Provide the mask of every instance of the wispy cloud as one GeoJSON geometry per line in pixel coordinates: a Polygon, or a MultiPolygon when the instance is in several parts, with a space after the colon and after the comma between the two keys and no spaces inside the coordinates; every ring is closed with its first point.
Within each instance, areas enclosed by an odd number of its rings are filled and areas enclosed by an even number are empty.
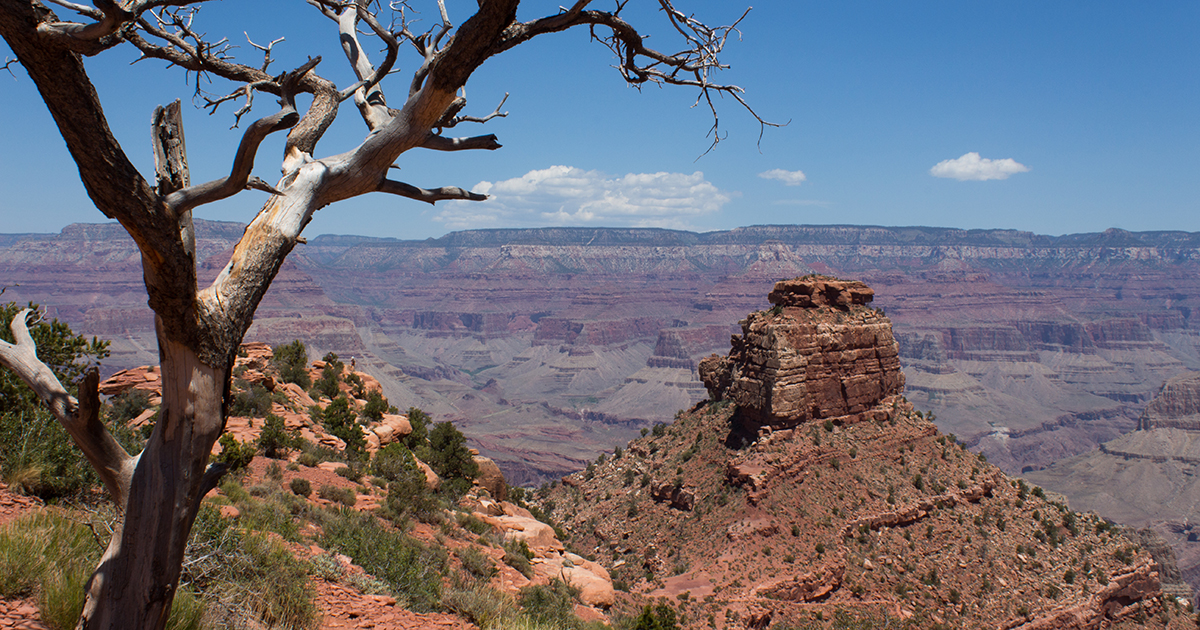
{"type": "Polygon", "coordinates": [[[983,158],[976,152],[969,152],[958,158],[940,162],[930,169],[931,175],[942,178],[950,178],[963,181],[1003,180],[1016,173],[1028,172],[1030,168],[1009,158],[995,160],[983,158]]]}
{"type": "Polygon", "coordinates": [[[703,173],[632,173],[619,177],[610,177],[598,171],[590,171],[568,166],[554,166],[544,169],[531,171],[520,177],[497,182],[480,181],[472,190],[489,195],[489,200],[482,202],[453,201],[435,217],[452,229],[467,229],[484,227],[507,227],[593,225],[628,227],[647,227],[692,228],[689,219],[719,211],[736,193],[722,191],[705,179],[703,173]]]}
{"type": "Polygon", "coordinates": [[[807,180],[806,176],[801,170],[791,171],[775,168],[758,174],[759,178],[778,180],[788,186],[798,186],[807,180]]]}
{"type": "Polygon", "coordinates": [[[809,206],[828,207],[833,205],[832,202],[822,200],[804,199],[781,199],[772,201],[772,205],[789,206],[809,206]]]}

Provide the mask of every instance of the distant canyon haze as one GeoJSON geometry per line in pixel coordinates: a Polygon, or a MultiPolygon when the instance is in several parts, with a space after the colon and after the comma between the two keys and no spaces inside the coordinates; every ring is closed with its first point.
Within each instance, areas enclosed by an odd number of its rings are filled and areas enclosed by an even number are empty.
{"type": "MultiPolygon", "coordinates": [[[[1132,430],[1148,400],[1169,377],[1200,368],[1200,233],[1121,231],[1051,237],[1010,230],[965,230],[919,227],[755,226],[709,233],[648,229],[560,228],[464,231],[422,241],[322,235],[295,249],[264,300],[246,340],[277,344],[299,339],[308,345],[310,360],[332,351],[377,378],[396,407],[420,406],[438,420],[453,419],[481,452],[497,461],[512,484],[535,484],[564,475],[708,396],[695,371],[700,358],[725,352],[745,313],[770,308],[764,297],[777,280],[817,273],[864,281],[877,292],[873,303],[893,320],[911,403],[935,414],[937,424],[1012,475],[1039,470],[1132,430]]],[[[104,372],[158,362],[138,250],[117,224],[74,224],[55,234],[0,234],[0,282],[5,300],[35,302],[77,331],[113,341],[104,372]]],[[[215,277],[244,228],[241,224],[197,221],[202,283],[215,277]]]]}

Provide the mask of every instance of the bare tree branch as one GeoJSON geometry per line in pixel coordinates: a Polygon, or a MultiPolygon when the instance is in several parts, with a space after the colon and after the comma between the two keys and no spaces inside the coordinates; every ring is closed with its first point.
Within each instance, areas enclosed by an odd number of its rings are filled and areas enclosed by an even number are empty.
{"type": "Polygon", "coordinates": [[[257,177],[251,177],[247,180],[246,189],[252,189],[270,193],[274,195],[282,195],[283,193],[272,186],[267,182],[257,177]]]}
{"type": "Polygon", "coordinates": [[[16,344],[0,341],[0,365],[7,367],[32,388],[74,440],[97,471],[117,506],[124,506],[136,458],[130,456],[108,431],[99,417],[100,405],[98,395],[99,374],[95,368],[88,371],[80,385],[81,401],[71,397],[50,368],[37,358],[36,345],[29,331],[27,321],[33,310],[28,308],[20,311],[10,325],[16,344]]]}
{"type": "Polygon", "coordinates": [[[488,150],[495,150],[502,147],[494,134],[463,138],[449,138],[431,133],[420,147],[440,151],[451,151],[481,149],[488,150]]]}
{"type": "Polygon", "coordinates": [[[231,172],[228,177],[183,189],[168,196],[166,202],[177,213],[181,214],[201,205],[229,197],[247,188],[257,150],[262,141],[271,133],[294,126],[300,118],[295,108],[293,94],[301,78],[321,60],[317,57],[310,60],[295,70],[279,77],[278,82],[282,90],[281,111],[273,115],[258,120],[247,129],[237,150],[231,172]]]}
{"type": "Polygon", "coordinates": [[[388,179],[383,179],[378,188],[378,192],[393,194],[428,203],[432,205],[435,201],[457,199],[462,200],[481,201],[488,199],[487,195],[472,192],[456,187],[443,187],[435,189],[423,189],[409,184],[388,179]]]}
{"type": "Polygon", "coordinates": [[[71,22],[44,23],[39,26],[39,32],[43,35],[59,41],[71,39],[83,41],[93,41],[112,35],[125,23],[135,18],[136,14],[129,11],[113,0],[93,0],[101,15],[97,17],[95,12],[79,5],[61,5],[99,20],[86,24],[71,22]]]}
{"type": "Polygon", "coordinates": [[[507,117],[508,113],[500,111],[510,94],[506,92],[504,96],[493,112],[483,117],[467,116],[458,116],[458,112],[466,105],[466,98],[459,97],[439,122],[437,126],[440,128],[451,128],[462,122],[485,123],[495,118],[499,118],[507,117]]]}
{"type": "MultiPolygon", "coordinates": [[[[281,89],[274,78],[261,69],[233,62],[227,58],[221,58],[189,44],[180,37],[154,25],[144,19],[138,19],[138,25],[147,35],[168,43],[161,45],[151,42],[136,32],[130,32],[122,35],[141,52],[144,58],[156,58],[197,73],[208,72],[227,80],[248,84],[254,89],[281,96],[281,89]]],[[[284,172],[291,172],[310,159],[317,143],[336,117],[340,100],[336,85],[310,71],[301,79],[296,91],[313,94],[313,101],[306,112],[288,134],[283,165],[284,172]]],[[[223,102],[245,95],[244,86],[229,96],[209,101],[209,106],[214,108],[223,102]]]]}
{"type": "Polygon", "coordinates": [[[62,0],[46,0],[49,2],[86,16],[96,20],[100,20],[104,18],[104,13],[98,9],[62,0]]]}
{"type": "Polygon", "coordinates": [[[379,82],[391,69],[396,59],[399,45],[395,37],[380,24],[367,8],[367,0],[357,0],[355,4],[345,7],[339,17],[339,34],[343,49],[358,78],[358,82],[339,93],[342,100],[354,96],[355,102],[370,130],[374,130],[387,123],[393,117],[382,91],[378,86],[379,82]],[[358,39],[356,26],[360,19],[366,22],[387,45],[387,52],[384,62],[377,70],[372,67],[358,39]]]}
{"type": "MultiPolygon", "coordinates": [[[[190,170],[188,165],[180,102],[177,100],[165,107],[156,107],[152,123],[153,136],[152,140],[156,171],[157,189],[159,196],[165,198],[174,193],[190,186],[190,170]]],[[[195,232],[190,209],[178,213],[178,219],[180,239],[189,256],[195,257],[195,232]]]]}
{"type": "Polygon", "coordinates": [[[635,86],[651,83],[697,87],[701,90],[696,102],[705,101],[713,116],[713,125],[710,131],[713,141],[706,153],[712,150],[721,139],[718,113],[712,99],[712,93],[731,95],[760,124],[760,141],[765,127],[778,127],[788,124],[770,122],[761,117],[741,96],[744,91],[740,86],[713,82],[710,77],[714,72],[728,68],[718,60],[731,34],[738,33],[737,26],[748,14],[749,8],[735,21],[727,26],[711,27],[675,9],[671,0],[659,0],[660,7],[668,16],[674,28],[684,37],[688,47],[679,53],[666,54],[644,45],[644,39],[635,28],[619,16],[624,3],[619,3],[613,12],[584,10],[589,1],[579,0],[569,11],[509,27],[491,54],[497,54],[541,34],[562,31],[578,25],[587,25],[591,28],[592,38],[603,43],[621,62],[616,67],[626,81],[635,86]],[[609,35],[597,35],[597,26],[608,29],[609,35]]]}

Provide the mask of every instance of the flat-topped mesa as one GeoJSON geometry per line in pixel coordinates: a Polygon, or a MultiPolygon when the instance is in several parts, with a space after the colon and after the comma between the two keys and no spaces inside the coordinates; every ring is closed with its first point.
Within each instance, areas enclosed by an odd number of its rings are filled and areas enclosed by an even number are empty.
{"type": "Polygon", "coordinates": [[[1200,372],[1185,372],[1166,381],[1158,393],[1151,401],[1143,412],[1138,422],[1138,429],[1174,428],[1195,431],[1200,431],[1200,372]]]}
{"type": "Polygon", "coordinates": [[[890,322],[881,312],[866,306],[874,292],[861,282],[835,280],[819,275],[778,282],[769,297],[776,306],[769,311],[751,313],[741,324],[743,333],[733,336],[728,357],[710,356],[700,362],[699,371],[713,401],[730,400],[739,407],[739,415],[749,428],[788,428],[810,420],[833,419],[846,423],[860,421],[865,414],[885,413],[876,408],[888,397],[901,394],[905,383],[890,322]]]}

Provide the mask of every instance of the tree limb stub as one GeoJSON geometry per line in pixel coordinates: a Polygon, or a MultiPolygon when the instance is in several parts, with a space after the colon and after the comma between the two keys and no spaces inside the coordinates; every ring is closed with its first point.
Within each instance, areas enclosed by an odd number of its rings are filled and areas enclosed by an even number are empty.
{"type": "Polygon", "coordinates": [[[432,204],[437,201],[454,199],[476,201],[482,201],[488,199],[487,195],[472,192],[456,187],[444,187],[433,189],[423,189],[409,184],[387,179],[383,179],[377,191],[397,195],[432,204]]]}
{"type": "Polygon", "coordinates": [[[462,138],[449,138],[431,133],[421,145],[423,148],[440,151],[479,150],[495,150],[502,147],[497,138],[494,134],[462,138]]]}
{"type": "Polygon", "coordinates": [[[99,418],[100,404],[98,394],[99,375],[96,369],[89,369],[80,385],[81,401],[71,397],[51,369],[36,356],[36,345],[29,331],[27,321],[33,309],[22,309],[14,318],[10,325],[16,344],[0,341],[0,365],[6,366],[31,387],[73,439],[96,470],[116,504],[124,507],[136,458],[130,456],[112,436],[99,418]]]}

